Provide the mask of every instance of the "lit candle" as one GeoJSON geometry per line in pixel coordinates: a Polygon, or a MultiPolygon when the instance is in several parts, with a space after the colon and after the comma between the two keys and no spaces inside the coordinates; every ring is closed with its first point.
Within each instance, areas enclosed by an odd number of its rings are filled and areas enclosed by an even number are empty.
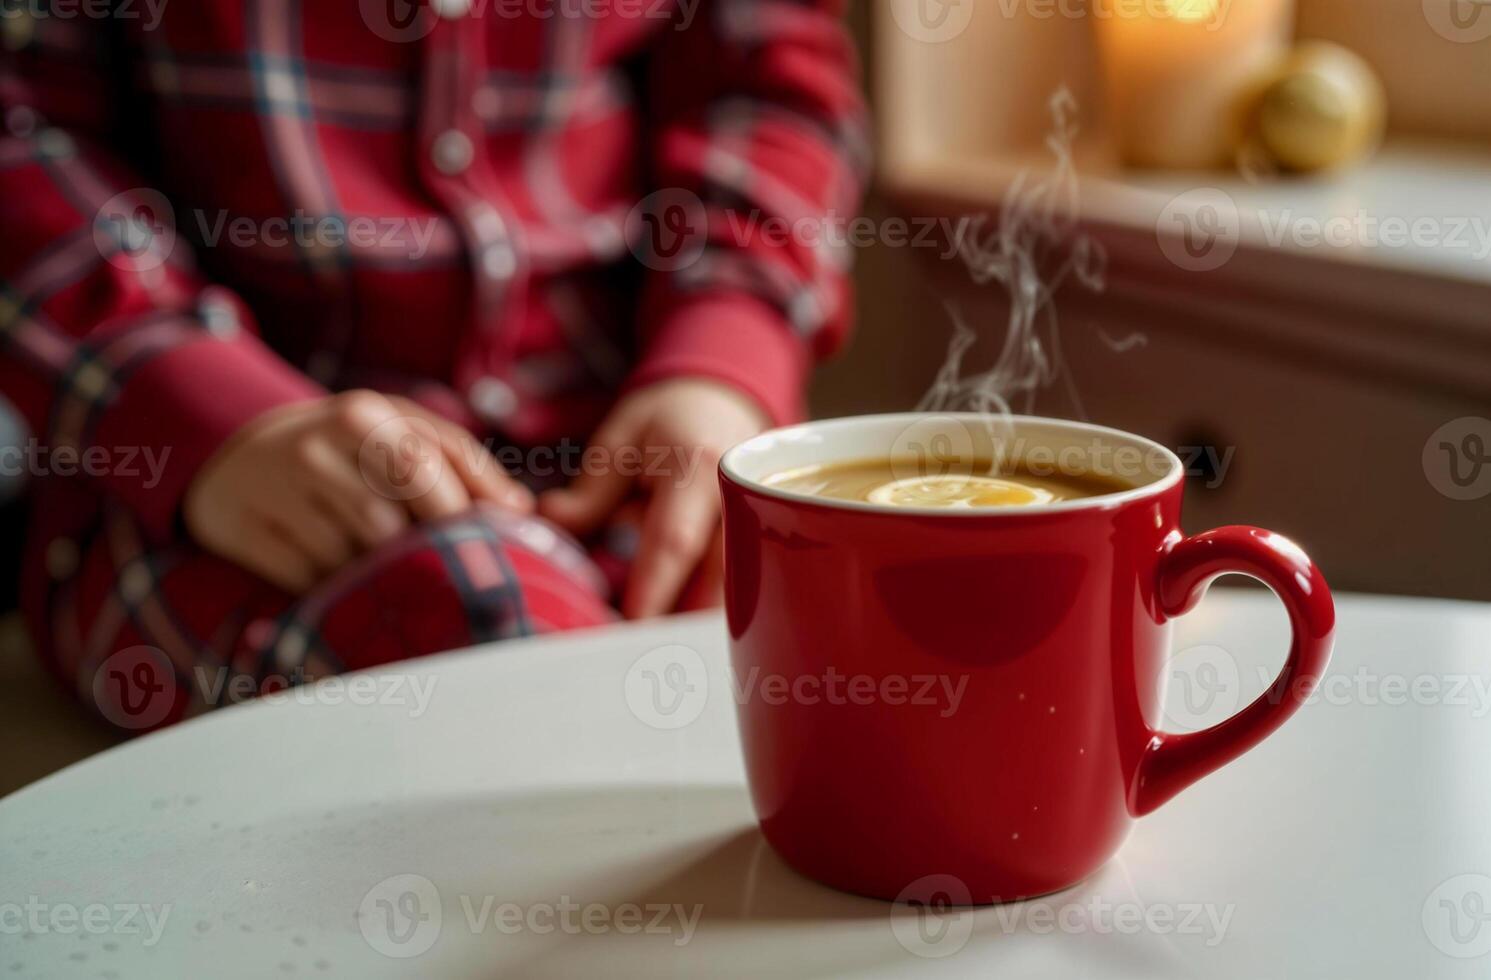
{"type": "Polygon", "coordinates": [[[1286,52],[1293,24],[1293,0],[1092,0],[1103,66],[1110,126],[1124,161],[1137,165],[1164,167],[1213,167],[1231,162],[1242,131],[1245,97],[1286,52]]]}

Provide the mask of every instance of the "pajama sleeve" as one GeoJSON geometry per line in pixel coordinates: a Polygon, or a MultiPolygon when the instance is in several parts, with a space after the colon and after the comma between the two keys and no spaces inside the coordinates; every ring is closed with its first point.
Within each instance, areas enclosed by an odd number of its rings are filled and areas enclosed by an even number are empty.
{"type": "Polygon", "coordinates": [[[121,88],[109,67],[109,26],[95,17],[34,17],[17,10],[4,19],[5,49],[0,55],[0,228],[0,388],[24,417],[34,437],[52,458],[152,453],[164,467],[121,466],[97,475],[105,493],[131,510],[152,530],[163,532],[173,523],[184,491],[203,462],[232,433],[265,409],[319,395],[320,388],[282,360],[256,337],[246,306],[229,291],[209,284],[194,271],[186,243],[175,239],[170,204],[114,150],[141,134],[122,131],[114,99],[121,88]]]}
{"type": "Polygon", "coordinates": [[[841,344],[850,317],[849,256],[841,224],[853,216],[864,183],[868,152],[855,52],[840,20],[843,0],[698,0],[680,4],[684,12],[662,40],[650,63],[651,201],[678,213],[650,215],[656,225],[699,237],[678,262],[650,262],[639,327],[641,353],[631,385],[684,375],[715,377],[752,396],[778,424],[801,416],[804,384],[812,362],[841,344]]]}

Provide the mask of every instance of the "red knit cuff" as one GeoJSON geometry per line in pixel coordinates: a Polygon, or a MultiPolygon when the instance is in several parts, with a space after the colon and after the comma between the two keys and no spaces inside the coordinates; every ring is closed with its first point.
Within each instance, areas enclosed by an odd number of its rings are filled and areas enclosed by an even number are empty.
{"type": "Polygon", "coordinates": [[[631,388],[679,376],[708,377],[727,383],[756,400],[775,426],[800,420],[804,413],[804,388],[812,362],[805,344],[792,333],[790,324],[776,308],[749,294],[708,292],[676,295],[647,314],[652,320],[643,332],[648,338],[638,364],[627,384],[631,388]]]}

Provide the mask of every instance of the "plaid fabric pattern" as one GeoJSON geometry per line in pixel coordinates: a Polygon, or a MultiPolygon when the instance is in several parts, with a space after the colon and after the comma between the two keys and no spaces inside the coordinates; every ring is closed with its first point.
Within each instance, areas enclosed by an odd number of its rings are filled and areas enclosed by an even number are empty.
{"type": "Polygon", "coordinates": [[[330,675],[480,643],[614,621],[606,583],[592,559],[576,542],[543,522],[487,508],[417,528],[353,564],[303,597],[294,600],[230,563],[185,543],[150,548],[137,523],[120,509],[112,507],[82,545],[77,570],[53,591],[42,639],[54,653],[53,669],[87,706],[124,731],[145,731],[218,706],[330,675]]]}
{"type": "MultiPolygon", "coordinates": [[[[0,387],[44,447],[152,453],[164,466],[37,479],[26,605],[69,676],[82,681],[115,638],[149,632],[177,672],[210,650],[236,665],[241,622],[284,599],[215,566],[199,585],[170,583],[206,562],[181,540],[178,503],[201,464],[242,424],[269,408],[355,386],[408,394],[479,432],[524,446],[585,437],[625,388],[679,375],[714,376],[755,397],[778,422],[796,417],[808,365],[841,342],[849,312],[844,255],[815,239],[784,244],[741,233],[742,222],[830,222],[852,211],[865,177],[865,140],[852,50],[837,19],[843,0],[413,0],[179,0],[166,4],[31,1],[0,16],[0,387]],[[698,202],[702,220],[686,228],[699,253],[686,265],[648,260],[649,201],[661,192],[698,202]],[[126,549],[113,528],[128,525],[140,541],[126,549]]],[[[431,547],[420,568],[491,614],[453,641],[566,624],[503,592],[515,579],[540,592],[568,584],[524,567],[528,552],[477,537],[431,547]]],[[[347,651],[285,625],[280,643],[299,644],[316,670],[346,666],[347,651]]]]}
{"type": "Polygon", "coordinates": [[[268,406],[380,377],[390,387],[442,387],[462,421],[528,444],[587,433],[624,386],[684,373],[719,377],[753,395],[780,421],[796,416],[809,357],[839,343],[848,313],[843,250],[741,233],[742,221],[829,222],[852,211],[863,180],[865,142],[851,50],[835,17],[841,0],[615,0],[589,4],[455,0],[307,4],[300,0],[217,0],[161,6],[156,24],[142,4],[121,5],[107,18],[36,2],[6,13],[0,92],[6,131],[0,139],[0,219],[11,233],[0,246],[0,382],[41,434],[62,392],[90,401],[99,435],[120,433],[177,449],[159,501],[126,501],[158,527],[196,467],[226,433],[268,406]],[[687,193],[704,207],[701,255],[681,268],[647,268],[628,247],[640,233],[632,209],[654,192],[687,193]],[[229,290],[221,331],[182,329],[126,379],[113,375],[118,360],[80,361],[76,347],[133,330],[152,314],[201,321],[200,301],[210,282],[229,290]]]}

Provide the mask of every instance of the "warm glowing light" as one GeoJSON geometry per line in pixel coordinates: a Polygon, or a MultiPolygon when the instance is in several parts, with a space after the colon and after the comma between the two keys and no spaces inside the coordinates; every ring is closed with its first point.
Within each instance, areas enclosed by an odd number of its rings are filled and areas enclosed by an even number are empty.
{"type": "Polygon", "coordinates": [[[1163,0],[1162,7],[1170,17],[1180,21],[1189,22],[1197,22],[1209,20],[1217,14],[1220,8],[1221,0],[1163,0]]]}

